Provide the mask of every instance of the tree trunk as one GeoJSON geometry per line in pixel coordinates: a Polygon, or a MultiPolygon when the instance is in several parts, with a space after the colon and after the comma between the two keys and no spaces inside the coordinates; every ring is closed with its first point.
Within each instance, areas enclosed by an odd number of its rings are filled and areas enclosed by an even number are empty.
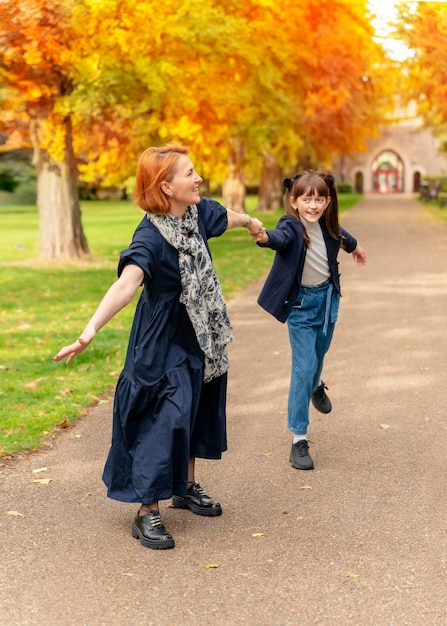
{"type": "Polygon", "coordinates": [[[244,147],[242,143],[236,141],[232,143],[229,158],[229,173],[222,186],[222,193],[224,206],[237,212],[241,213],[245,213],[245,198],[246,192],[245,188],[243,164],[244,152],[244,147]]]}
{"type": "Polygon", "coordinates": [[[90,257],[87,241],[82,226],[78,187],[78,176],[77,167],[72,145],[71,119],[68,117],[63,120],[64,142],[62,159],[57,161],[52,158],[47,150],[41,147],[41,131],[46,125],[46,119],[33,118],[30,125],[30,132],[34,150],[33,161],[37,171],[37,203],[40,220],[40,259],[86,259],[90,257]]]}
{"type": "Polygon", "coordinates": [[[282,201],[282,195],[280,183],[281,171],[275,158],[270,154],[265,152],[263,158],[260,187],[259,188],[259,194],[258,211],[270,211],[278,209],[281,205],[282,201]]]}

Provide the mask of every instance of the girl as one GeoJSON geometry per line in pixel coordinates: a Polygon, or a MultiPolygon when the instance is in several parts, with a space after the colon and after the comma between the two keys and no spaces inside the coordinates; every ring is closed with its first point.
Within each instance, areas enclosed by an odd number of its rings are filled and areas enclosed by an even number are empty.
{"type": "Polygon", "coordinates": [[[121,254],[118,269],[118,280],[112,284],[80,336],[73,344],[63,347],[53,358],[56,362],[67,357],[67,365],[92,342],[97,332],[128,304],[139,287],[143,286],[134,317],[124,368],[118,380],[114,400],[112,443],[103,474],[109,497],[121,501],[142,503],[132,525],[132,534],[144,546],[155,549],[174,548],[174,541],[161,520],[158,501],[172,497],[173,508],[186,508],[199,515],[216,516],[222,513],[221,504],[206,495],[194,478],[195,458],[219,459],[226,448],[226,392],[228,361],[227,347],[233,336],[219,284],[213,268],[207,239],[221,235],[228,229],[240,226],[247,227],[252,237],[262,228],[261,222],[246,215],[228,210],[216,202],[199,196],[201,177],[197,174],[185,148],[174,143],[163,147],[148,148],[142,155],[137,166],[135,201],[146,214],[136,230],[130,247],[121,254]]]}
{"type": "Polygon", "coordinates": [[[258,300],[259,305],[283,323],[287,321],[292,353],[292,367],[288,406],[288,427],[293,435],[290,462],[295,469],[312,470],[314,466],[308,447],[307,432],[309,421],[309,405],[311,400],[319,412],[328,413],[332,408],[321,377],[324,357],[330,345],[339,308],[340,287],[337,256],[340,248],[353,255],[355,263],[360,266],[366,263],[365,253],[354,238],[339,225],[337,193],[332,175],[309,170],[282,181],[286,192],[286,215],[280,218],[275,230],[262,230],[252,237],[260,247],[268,247],[276,251],[274,262],[258,300]]]}

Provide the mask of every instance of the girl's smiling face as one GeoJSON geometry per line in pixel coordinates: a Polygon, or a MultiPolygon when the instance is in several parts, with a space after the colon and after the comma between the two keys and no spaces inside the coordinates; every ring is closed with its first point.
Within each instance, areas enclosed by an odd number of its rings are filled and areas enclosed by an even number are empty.
{"type": "Polygon", "coordinates": [[[311,223],[316,222],[320,219],[330,202],[332,198],[313,194],[307,193],[296,198],[290,197],[290,205],[296,210],[300,217],[311,223]]]}

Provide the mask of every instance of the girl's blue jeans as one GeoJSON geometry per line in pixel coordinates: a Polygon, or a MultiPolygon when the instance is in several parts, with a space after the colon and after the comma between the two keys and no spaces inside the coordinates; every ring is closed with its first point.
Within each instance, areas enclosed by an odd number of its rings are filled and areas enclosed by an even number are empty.
{"type": "Polygon", "coordinates": [[[311,395],[320,384],[324,357],[330,346],[337,317],[340,297],[338,293],[334,292],[332,282],[328,280],[320,285],[309,287],[301,287],[297,300],[287,320],[292,353],[292,367],[288,406],[288,428],[294,435],[306,435],[309,422],[309,407],[311,395]]]}

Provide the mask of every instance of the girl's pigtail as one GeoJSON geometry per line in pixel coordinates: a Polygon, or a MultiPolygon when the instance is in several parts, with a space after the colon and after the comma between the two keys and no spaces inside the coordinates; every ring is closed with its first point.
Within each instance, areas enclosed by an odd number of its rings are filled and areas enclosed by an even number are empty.
{"type": "Polygon", "coordinates": [[[340,237],[340,228],[338,216],[338,196],[334,178],[332,174],[324,173],[322,177],[328,188],[331,201],[325,212],[326,222],[329,231],[332,236],[336,238],[340,237]]]}
{"type": "Polygon", "coordinates": [[[326,173],[322,176],[323,179],[326,183],[329,189],[330,190],[335,187],[335,180],[332,174],[326,173]]]}

